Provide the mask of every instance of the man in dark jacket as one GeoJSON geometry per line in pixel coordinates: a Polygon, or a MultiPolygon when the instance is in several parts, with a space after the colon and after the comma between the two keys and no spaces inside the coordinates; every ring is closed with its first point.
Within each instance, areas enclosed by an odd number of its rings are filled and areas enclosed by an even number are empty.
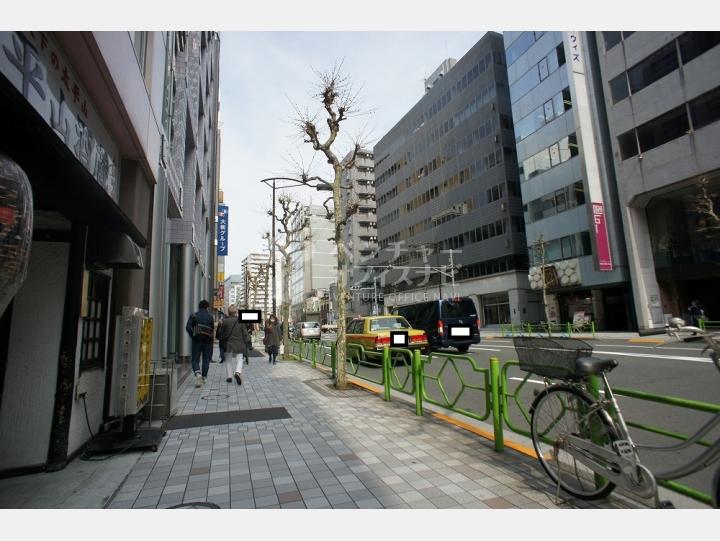
{"type": "Polygon", "coordinates": [[[209,305],[208,301],[202,300],[199,304],[199,308],[198,312],[191,314],[186,325],[186,330],[191,338],[192,342],[191,357],[192,368],[196,379],[196,387],[201,387],[207,376],[212,355],[212,342],[214,334],[214,320],[212,315],[208,309],[209,305]],[[202,354],[202,372],[200,368],[199,361],[202,354]]]}

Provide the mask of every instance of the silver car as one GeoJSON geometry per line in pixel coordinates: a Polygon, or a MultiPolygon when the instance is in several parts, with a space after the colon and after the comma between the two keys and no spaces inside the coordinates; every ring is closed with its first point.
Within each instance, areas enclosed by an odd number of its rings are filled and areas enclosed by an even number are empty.
{"type": "Polygon", "coordinates": [[[295,330],[295,334],[296,338],[309,340],[307,339],[319,340],[321,336],[321,328],[320,323],[316,322],[301,322],[296,325],[295,330]]]}

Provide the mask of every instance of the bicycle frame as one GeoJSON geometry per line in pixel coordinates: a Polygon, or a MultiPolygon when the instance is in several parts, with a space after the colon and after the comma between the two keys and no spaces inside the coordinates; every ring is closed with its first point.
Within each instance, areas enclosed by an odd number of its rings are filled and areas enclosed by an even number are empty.
{"type": "MultiPolygon", "coordinates": [[[[720,459],[720,438],[698,456],[684,464],[669,470],[655,474],[642,465],[638,453],[638,449],[650,449],[655,451],[672,452],[685,449],[696,443],[713,430],[720,425],[720,413],[715,415],[686,440],[676,445],[666,446],[636,445],[632,439],[618,403],[604,372],[602,378],[605,394],[603,399],[596,399],[580,420],[584,420],[597,412],[615,429],[618,438],[613,444],[614,452],[574,434],[564,435],[565,451],[597,474],[641,497],[657,497],[656,479],[669,480],[677,479],[697,472],[708,467],[720,459]]],[[[668,334],[679,340],[678,332],[690,332],[702,334],[703,338],[713,352],[711,356],[714,364],[720,371],[720,343],[701,329],[694,327],[688,327],[671,322],[667,329],[668,334]]],[[[588,394],[584,385],[579,385],[582,391],[588,394]]]]}

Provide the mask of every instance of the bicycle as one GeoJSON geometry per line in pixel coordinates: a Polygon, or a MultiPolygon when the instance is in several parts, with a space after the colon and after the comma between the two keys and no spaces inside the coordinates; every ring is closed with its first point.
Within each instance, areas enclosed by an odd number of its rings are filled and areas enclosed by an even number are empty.
{"type": "MultiPolygon", "coordinates": [[[[521,370],[543,376],[546,386],[535,398],[530,409],[532,442],[542,467],[558,489],[584,500],[599,499],[607,496],[618,486],[642,498],[654,499],[656,507],[673,507],[671,503],[659,501],[656,479],[671,480],[695,473],[720,460],[720,438],[698,456],[683,465],[654,475],[640,460],[637,449],[651,449],[655,451],[678,451],[689,447],[720,425],[719,412],[685,441],[673,446],[636,445],[631,436],[606,375],[619,364],[616,360],[591,358],[592,346],[581,340],[566,338],[515,337],[514,342],[521,370]],[[593,396],[587,384],[591,375],[601,377],[605,395],[593,396]],[[561,379],[562,383],[551,383],[550,379],[561,379]]],[[[710,350],[710,356],[716,368],[720,371],[720,335],[714,336],[696,327],[686,326],[682,318],[671,318],[666,328],[641,331],[642,336],[666,334],[680,341],[682,333],[698,333],[707,344],[703,352],[710,350]]],[[[720,467],[712,481],[712,504],[716,509],[720,504],[720,467]]]]}

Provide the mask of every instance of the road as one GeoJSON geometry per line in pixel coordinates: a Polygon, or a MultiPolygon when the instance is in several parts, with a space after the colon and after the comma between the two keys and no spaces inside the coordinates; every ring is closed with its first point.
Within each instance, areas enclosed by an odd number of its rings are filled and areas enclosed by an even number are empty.
{"type": "MultiPolygon", "coordinates": [[[[593,355],[600,358],[615,358],[621,364],[608,375],[612,386],[712,403],[720,403],[720,374],[706,355],[701,354],[703,346],[699,343],[667,343],[662,345],[634,342],[624,339],[605,339],[590,341],[594,349],[593,355]]],[[[503,366],[507,360],[515,359],[516,355],[511,338],[483,338],[482,343],[471,347],[469,354],[475,362],[474,368],[468,360],[449,361],[441,353],[458,353],[455,349],[434,353],[430,362],[425,367],[425,385],[428,395],[440,402],[455,402],[455,406],[482,415],[487,413],[484,389],[489,357],[497,357],[503,366]]],[[[710,414],[673,407],[618,395],[618,401],[626,420],[651,425],[686,435],[691,433],[711,418],[710,414]]],[[[512,365],[507,367],[509,393],[517,395],[517,401],[510,397],[509,416],[515,426],[527,430],[529,426],[523,415],[529,408],[535,393],[542,388],[543,382],[536,375],[529,376],[512,365]]],[[[652,471],[659,472],[680,464],[698,454],[703,448],[696,446],[679,454],[645,450],[641,451],[642,459],[652,471]]],[[[708,493],[716,465],[679,481],[708,493]]],[[[631,427],[631,434],[636,443],[650,445],[668,445],[677,441],[631,427]]],[[[403,387],[409,391],[411,384],[406,360],[398,359],[394,364],[391,379],[395,387],[403,387]]],[[[371,365],[358,367],[358,375],[380,382],[381,369],[371,365]]],[[[720,437],[720,428],[705,438],[710,442],[720,437]]]]}

